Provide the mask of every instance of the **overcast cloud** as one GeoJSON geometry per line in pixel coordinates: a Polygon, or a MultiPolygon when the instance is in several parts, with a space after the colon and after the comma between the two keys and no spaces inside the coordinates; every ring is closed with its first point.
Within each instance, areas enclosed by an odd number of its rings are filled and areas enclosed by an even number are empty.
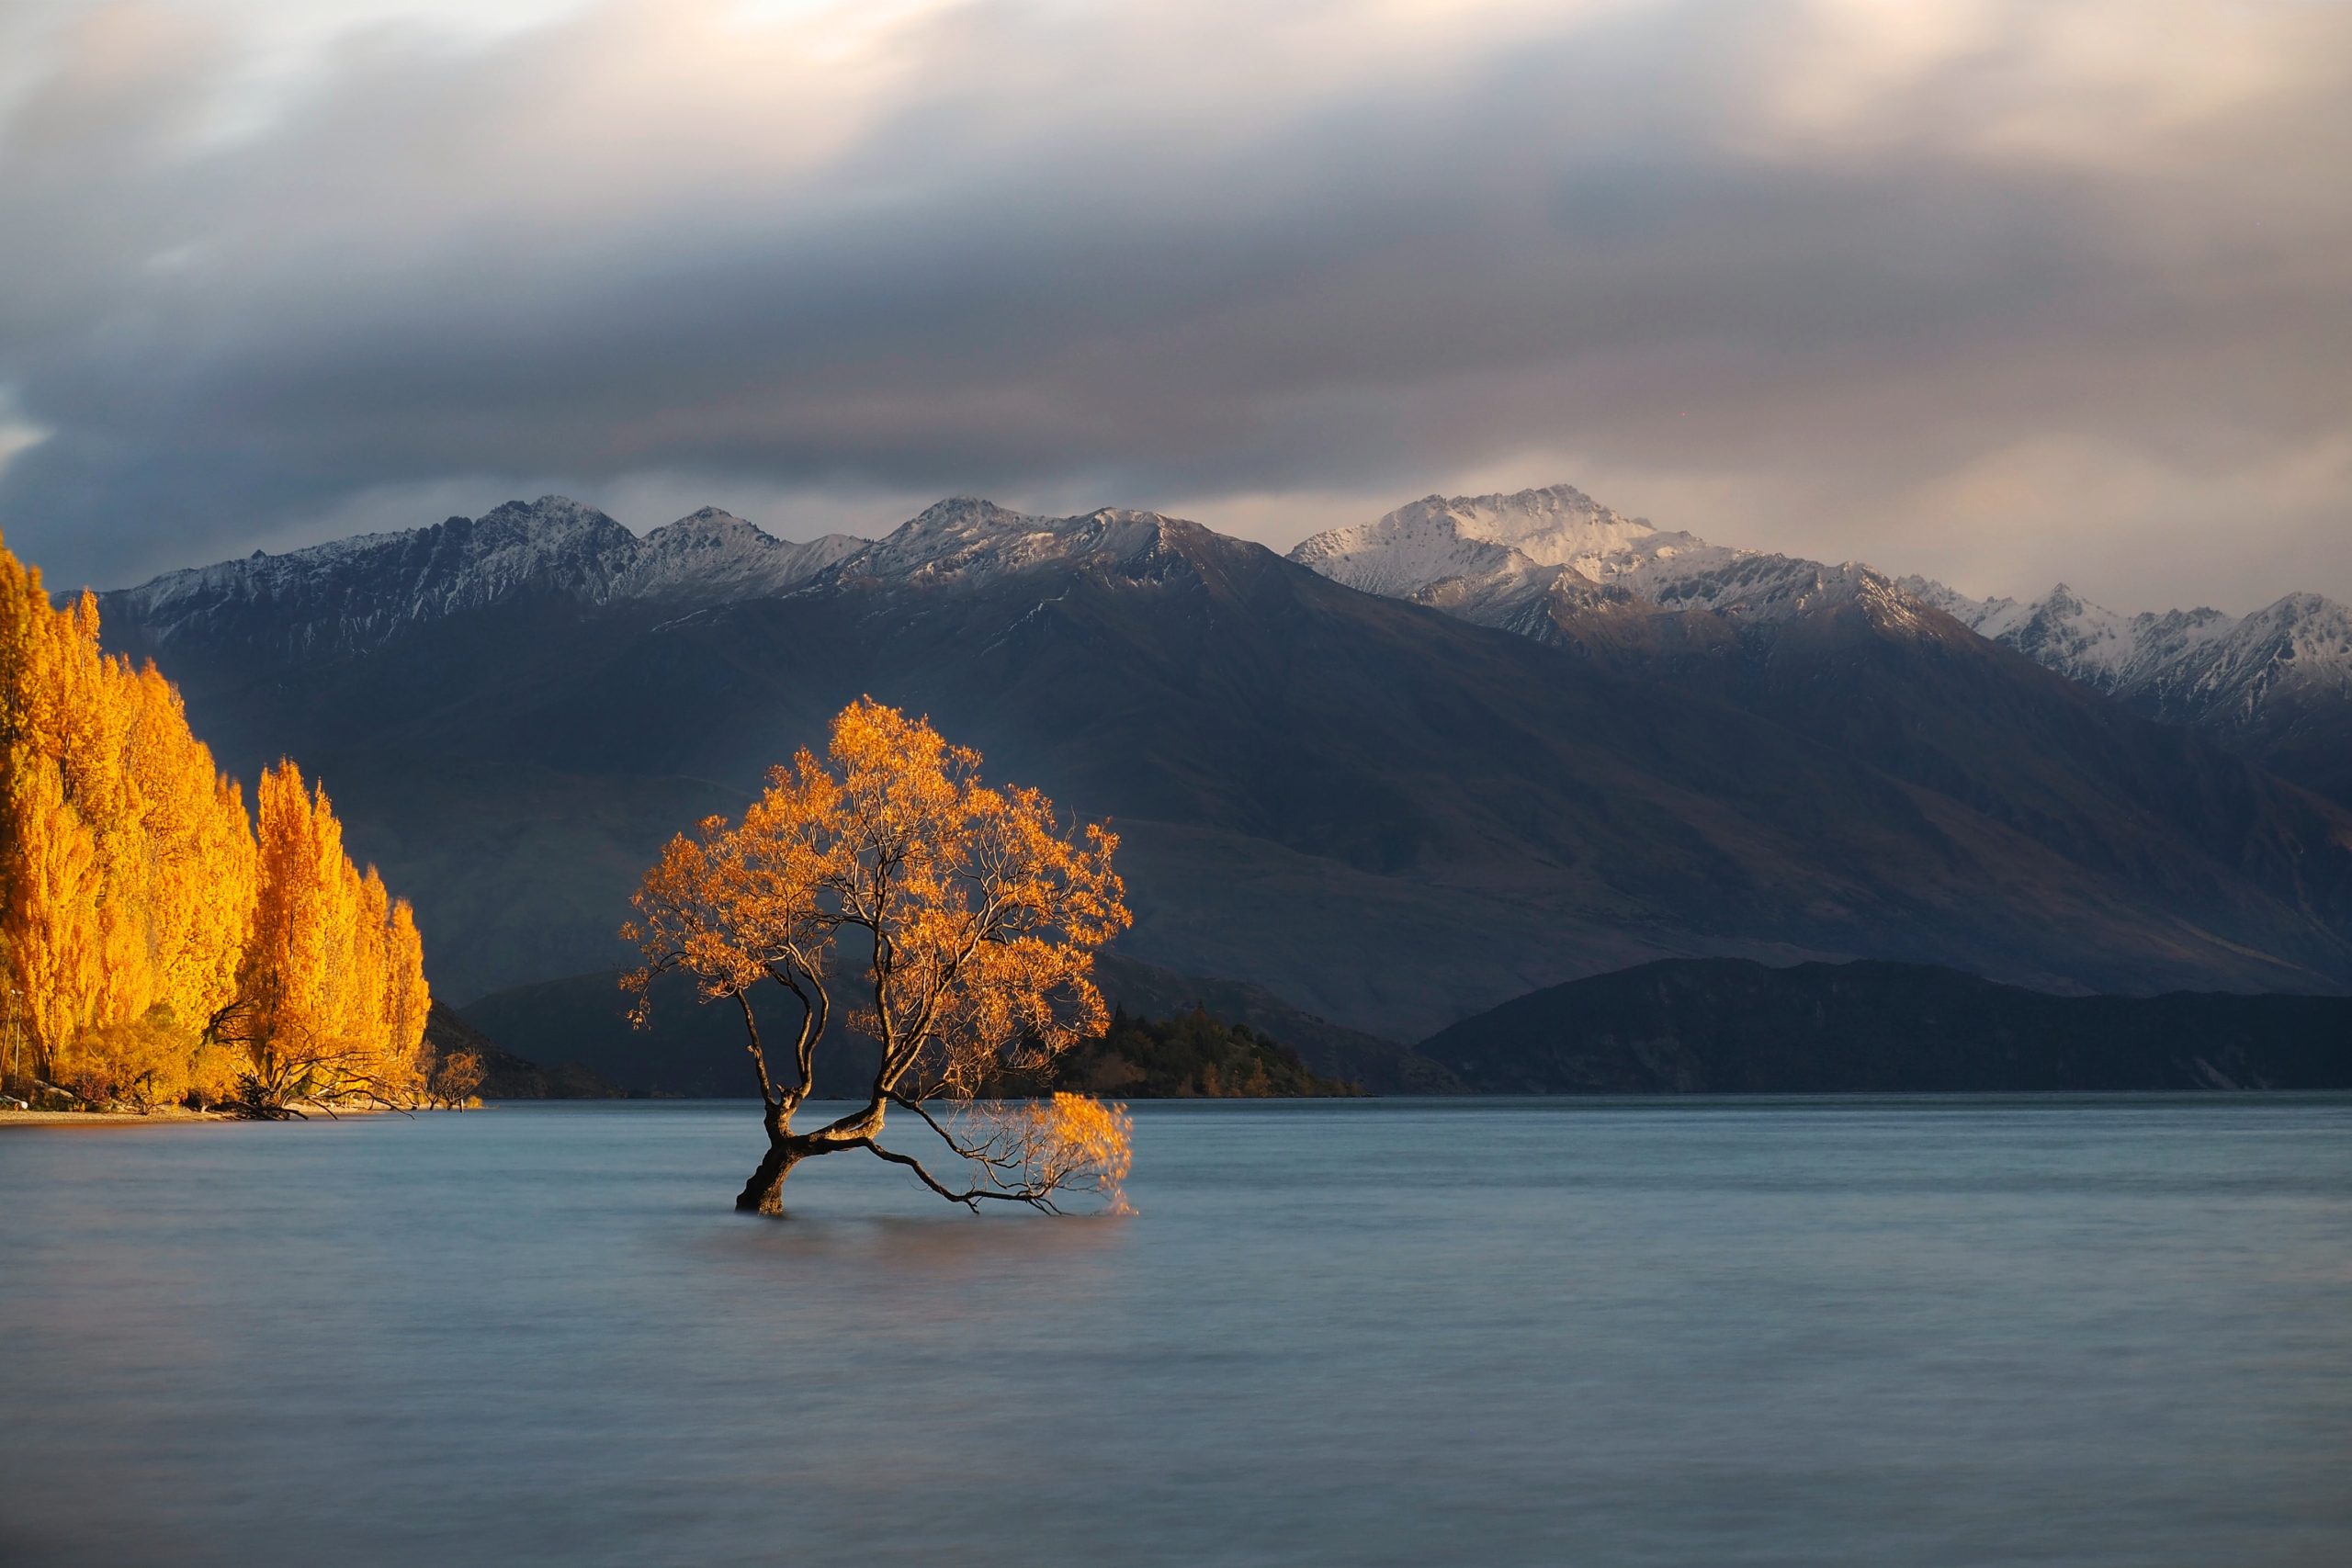
{"type": "Polygon", "coordinates": [[[0,522],[57,579],[123,583],[164,569],[563,490],[643,528],[710,501],[788,535],[880,530],[948,491],[1063,511],[1108,502],[1168,509],[1278,545],[1425,493],[1574,481],[1611,504],[1728,542],[1929,572],[1977,592],[2038,592],[2057,577],[2124,609],[2204,601],[2239,611],[2301,587],[2352,596],[2352,7],[2322,0],[1799,0],[967,3],[17,3],[0,24],[0,522]]]}

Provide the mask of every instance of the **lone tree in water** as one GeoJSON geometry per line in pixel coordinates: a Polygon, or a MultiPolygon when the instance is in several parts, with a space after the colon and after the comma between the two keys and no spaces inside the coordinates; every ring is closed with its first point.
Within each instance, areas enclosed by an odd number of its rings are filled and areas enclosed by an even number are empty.
{"type": "Polygon", "coordinates": [[[1106,1022],[1102,998],[1091,981],[1092,953],[1130,923],[1107,829],[1059,827],[1051,802],[1036,790],[983,786],[976,752],[948,744],[928,725],[865,697],[835,717],[825,757],[802,750],[734,826],[716,816],[670,841],[631,900],[638,915],[623,931],[646,960],[626,981],[642,1025],[655,977],[676,970],[693,976],[701,1000],[737,1005],[763,1100],[768,1150],[737,1200],[738,1210],[779,1214],[783,1181],[801,1159],[855,1148],[909,1168],[935,1193],[975,1209],[991,1199],[1057,1212],[1057,1197],[1097,1192],[1117,1206],[1130,1156],[1126,1112],[1080,1095],[1056,1094],[1048,1102],[974,1102],[982,1085],[1038,1070],[1106,1022]],[[842,983],[854,987],[847,1024],[878,1046],[878,1062],[863,1106],[805,1133],[795,1129],[842,983]],[[920,1120],[956,1161],[944,1179],[914,1156],[884,1147],[878,1140],[893,1106],[920,1120]],[[753,1001],[760,996],[785,999],[789,1044],[763,1038],[753,1001]]]}

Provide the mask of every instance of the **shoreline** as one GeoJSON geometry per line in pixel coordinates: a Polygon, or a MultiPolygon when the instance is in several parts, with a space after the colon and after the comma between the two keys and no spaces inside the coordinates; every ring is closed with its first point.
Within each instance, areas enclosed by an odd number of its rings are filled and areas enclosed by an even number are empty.
{"type": "Polygon", "coordinates": [[[0,1108],[0,1128],[14,1126],[101,1126],[184,1124],[233,1120],[224,1113],[177,1109],[145,1113],[128,1111],[18,1111],[0,1108]]]}
{"type": "MultiPolygon", "coordinates": [[[[123,1127],[232,1123],[253,1119],[216,1111],[198,1111],[176,1107],[146,1112],[129,1111],[18,1111],[0,1108],[0,1130],[11,1127],[123,1127]]],[[[300,1120],[328,1122],[395,1113],[382,1107],[338,1109],[332,1112],[311,1107],[300,1120]]]]}

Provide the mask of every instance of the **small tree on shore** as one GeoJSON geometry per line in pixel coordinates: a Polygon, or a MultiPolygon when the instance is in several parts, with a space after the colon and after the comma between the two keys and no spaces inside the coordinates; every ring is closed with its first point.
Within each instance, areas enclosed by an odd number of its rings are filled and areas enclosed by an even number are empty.
{"type": "Polygon", "coordinates": [[[738,1210],[779,1214],[783,1181],[801,1159],[856,1148],[909,1168],[934,1193],[976,1209],[990,1199],[1052,1210],[1069,1192],[1097,1192],[1115,1205],[1130,1157],[1125,1109],[1070,1094],[1039,1103],[974,1103],[976,1091],[1011,1073],[1034,1072],[1105,1023],[1104,1004],[1091,980],[1092,953],[1130,923],[1107,829],[1058,826],[1051,802],[1035,790],[983,786],[978,753],[947,744],[930,725],[865,698],[836,716],[824,758],[807,750],[771,772],[766,790],[735,826],[716,816],[672,840],[642,879],[625,933],[646,960],[627,980],[642,1024],[654,979],[673,971],[692,976],[701,1000],[738,1008],[763,1108],[768,1149],[737,1200],[738,1210]],[[879,1050],[865,1104],[828,1124],[796,1132],[792,1120],[810,1093],[843,968],[856,969],[846,1021],[879,1050]],[[958,1163],[944,1179],[916,1156],[880,1145],[887,1111],[895,1106],[920,1121],[958,1163]],[[772,1057],[753,1005],[762,997],[783,1002],[789,1027],[772,1057]]]}
{"type": "Polygon", "coordinates": [[[426,1097],[431,1103],[442,1109],[461,1111],[477,1102],[475,1098],[486,1077],[485,1066],[477,1052],[460,1049],[436,1057],[426,1077],[426,1097]]]}

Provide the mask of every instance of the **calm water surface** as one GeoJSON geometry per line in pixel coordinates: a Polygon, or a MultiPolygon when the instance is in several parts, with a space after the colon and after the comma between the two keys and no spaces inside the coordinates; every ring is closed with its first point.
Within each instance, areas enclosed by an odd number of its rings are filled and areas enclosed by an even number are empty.
{"type": "Polygon", "coordinates": [[[2352,1562],[2352,1100],[1198,1104],[1141,1107],[1132,1220],[964,1215],[877,1163],[843,1155],[800,1168],[788,1222],[739,1219],[727,1207],[760,1142],[751,1105],[570,1105],[327,1124],[0,1132],[0,1562],[16,1564],[2330,1564],[2352,1562]]]}

